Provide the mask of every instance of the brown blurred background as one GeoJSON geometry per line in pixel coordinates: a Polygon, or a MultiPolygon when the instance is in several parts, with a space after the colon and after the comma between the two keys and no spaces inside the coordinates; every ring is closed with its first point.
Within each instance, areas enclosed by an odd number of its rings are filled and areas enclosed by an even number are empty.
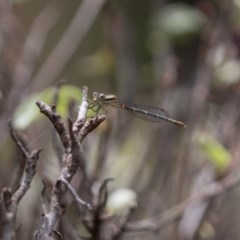
{"type": "MultiPolygon", "coordinates": [[[[240,62],[240,0],[194,0],[190,1],[150,0],[92,0],[44,1],[2,0],[0,4],[0,137],[0,186],[12,186],[22,160],[8,134],[7,119],[12,118],[16,109],[34,93],[39,93],[65,79],[66,83],[79,87],[79,96],[81,86],[88,85],[90,94],[95,91],[114,94],[118,96],[138,103],[164,108],[170,117],[183,121],[189,126],[185,129],[166,122],[159,123],[143,121],[121,110],[108,109],[107,120],[87,138],[83,145],[89,177],[95,180],[101,180],[107,177],[112,177],[116,180],[108,186],[110,191],[120,188],[130,188],[138,194],[138,207],[131,220],[144,219],[161,213],[195,193],[204,186],[225,176],[238,167],[240,150],[239,146],[240,62]]],[[[199,218],[190,213],[178,221],[156,232],[147,232],[134,235],[124,234],[123,239],[240,239],[239,221],[240,211],[239,206],[239,187],[222,195],[203,208],[199,218]],[[195,230],[193,217],[198,223],[195,230]]],[[[22,201],[18,214],[19,228],[19,239],[30,239],[40,220],[39,198],[42,186],[41,178],[48,179],[49,183],[54,182],[59,171],[55,142],[57,141],[49,129],[50,123],[43,117],[33,121],[20,130],[30,148],[42,146],[44,150],[40,158],[37,175],[30,190],[22,201]]],[[[71,224],[80,232],[84,232],[74,216],[71,224]]],[[[23,109],[28,106],[24,105],[20,113],[27,118],[29,113],[23,109]]],[[[67,212],[71,220],[72,211],[67,212]]],[[[72,239],[66,235],[64,239],[72,239]]]]}

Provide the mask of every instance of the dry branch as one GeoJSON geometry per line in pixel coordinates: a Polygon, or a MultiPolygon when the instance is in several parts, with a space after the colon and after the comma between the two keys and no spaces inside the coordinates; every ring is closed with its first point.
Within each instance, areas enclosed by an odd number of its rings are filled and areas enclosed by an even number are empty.
{"type": "Polygon", "coordinates": [[[90,211],[92,210],[92,207],[90,203],[88,203],[79,197],[76,191],[69,182],[64,179],[61,179],[61,180],[66,186],[71,193],[74,198],[74,199],[79,205],[83,205],[84,206],[90,211]]]}
{"type": "MultiPolygon", "coordinates": [[[[50,210],[46,213],[43,216],[41,225],[38,230],[34,234],[34,239],[49,239],[56,231],[56,226],[61,217],[64,212],[66,207],[64,203],[63,199],[65,195],[67,188],[72,190],[70,183],[71,180],[80,165],[81,170],[84,175],[84,181],[88,181],[87,180],[85,165],[85,161],[83,156],[80,142],[78,138],[79,131],[86,126],[85,124],[88,107],[88,103],[87,99],[88,91],[87,87],[83,87],[82,102],[80,107],[77,120],[73,123],[71,119],[68,120],[69,126],[68,131],[66,128],[61,118],[57,112],[55,106],[51,107],[44,103],[45,102],[38,101],[37,104],[41,112],[47,116],[52,123],[56,130],[64,148],[64,153],[62,159],[62,169],[60,175],[57,180],[53,188],[50,206],[50,210]]],[[[92,127],[87,127],[88,131],[85,136],[94,128],[92,127]]],[[[90,206],[87,202],[86,206],[90,206]]]]}
{"type": "Polygon", "coordinates": [[[2,222],[1,224],[0,237],[2,239],[16,239],[16,218],[17,208],[20,201],[30,187],[30,185],[36,172],[36,168],[37,160],[39,159],[39,155],[42,149],[38,149],[31,152],[25,147],[23,142],[22,142],[13,128],[11,121],[9,121],[9,131],[12,138],[16,144],[23,156],[25,160],[25,165],[21,180],[18,189],[12,194],[11,189],[5,188],[1,191],[0,208],[1,208],[0,213],[0,218],[2,222]]]}

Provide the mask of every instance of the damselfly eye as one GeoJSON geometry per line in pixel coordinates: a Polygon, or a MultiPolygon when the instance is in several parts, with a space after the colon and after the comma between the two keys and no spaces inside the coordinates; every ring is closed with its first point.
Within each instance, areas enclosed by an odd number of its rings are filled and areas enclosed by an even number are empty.
{"type": "Polygon", "coordinates": [[[105,99],[105,95],[101,93],[100,95],[99,93],[99,99],[104,100],[105,99]]]}
{"type": "Polygon", "coordinates": [[[94,101],[95,100],[99,99],[99,93],[95,92],[94,91],[92,96],[94,101]]]}

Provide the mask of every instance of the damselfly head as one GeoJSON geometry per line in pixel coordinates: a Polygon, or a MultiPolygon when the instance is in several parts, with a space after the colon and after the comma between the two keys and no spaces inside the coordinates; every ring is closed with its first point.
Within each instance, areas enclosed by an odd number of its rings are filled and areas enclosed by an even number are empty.
{"type": "Polygon", "coordinates": [[[96,92],[94,92],[93,95],[93,101],[104,101],[105,99],[105,94],[96,92]]]}

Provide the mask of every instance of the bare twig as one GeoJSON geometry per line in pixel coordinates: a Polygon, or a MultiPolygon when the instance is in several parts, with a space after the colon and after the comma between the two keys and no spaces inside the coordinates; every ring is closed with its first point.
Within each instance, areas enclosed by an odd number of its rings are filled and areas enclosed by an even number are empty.
{"type": "MultiPolygon", "coordinates": [[[[44,215],[40,228],[34,234],[34,239],[47,239],[56,231],[55,228],[56,225],[63,213],[66,207],[63,203],[63,198],[66,192],[66,182],[70,183],[73,176],[76,172],[79,166],[81,166],[82,173],[86,174],[85,165],[81,147],[80,143],[77,137],[78,133],[81,129],[79,127],[74,129],[74,124],[69,118],[69,135],[66,129],[61,118],[56,111],[55,107],[51,107],[44,103],[38,100],[37,104],[41,112],[45,114],[50,120],[54,126],[58,133],[63,145],[65,152],[63,156],[62,165],[62,170],[59,176],[53,189],[50,207],[50,211],[44,215]],[[64,184],[63,186],[62,181],[64,184]]],[[[82,127],[84,127],[84,125],[88,108],[87,95],[87,87],[84,87],[83,92],[82,103],[79,109],[79,115],[77,121],[80,122],[82,127]]]]}
{"type": "MultiPolygon", "coordinates": [[[[101,183],[98,182],[93,185],[92,191],[93,195],[92,202],[93,208],[95,213],[99,214],[104,208],[106,204],[107,198],[107,185],[109,182],[115,180],[112,178],[107,178],[101,183]]],[[[98,217],[100,217],[99,215],[98,217]]]]}
{"type": "Polygon", "coordinates": [[[107,184],[108,182],[114,180],[111,178],[106,178],[102,183],[98,182],[95,183],[92,188],[92,219],[88,220],[89,219],[84,219],[84,223],[87,228],[90,232],[92,236],[92,239],[100,239],[101,232],[102,219],[101,217],[106,203],[107,195],[107,184]]]}
{"type": "Polygon", "coordinates": [[[44,201],[44,194],[46,190],[46,184],[44,180],[42,180],[43,184],[43,188],[41,192],[41,205],[43,214],[44,216],[47,212],[47,208],[46,205],[44,201]]]}
{"type": "Polygon", "coordinates": [[[1,203],[0,219],[4,219],[0,233],[0,239],[16,239],[16,223],[15,223],[18,204],[29,188],[33,178],[36,172],[36,168],[37,160],[39,159],[39,155],[42,149],[33,150],[35,151],[30,152],[26,149],[17,134],[13,128],[11,121],[9,121],[9,131],[12,138],[18,147],[25,159],[25,166],[23,174],[21,180],[20,184],[17,190],[12,194],[10,189],[6,188],[2,189],[1,198],[0,205],[1,203]]]}
{"type": "Polygon", "coordinates": [[[40,112],[47,116],[52,123],[54,127],[58,133],[66,153],[69,152],[71,147],[69,134],[68,134],[63,122],[60,116],[56,111],[56,109],[55,105],[49,106],[45,103],[42,101],[37,101],[36,103],[40,110],[40,112]]]}
{"type": "Polygon", "coordinates": [[[19,187],[15,193],[13,195],[13,201],[16,201],[17,204],[25,194],[26,192],[29,188],[32,180],[36,172],[36,165],[38,158],[39,160],[39,155],[42,149],[38,149],[36,150],[35,150],[27,156],[26,161],[26,163],[24,173],[19,187]]]}
{"type": "Polygon", "coordinates": [[[20,150],[26,160],[25,167],[22,179],[19,187],[13,195],[13,201],[17,201],[15,202],[18,203],[29,188],[34,175],[35,175],[36,169],[36,165],[38,158],[39,160],[39,155],[42,149],[41,148],[33,151],[32,152],[28,152],[17,136],[12,126],[11,121],[9,121],[10,134],[16,143],[20,150]]]}
{"type": "Polygon", "coordinates": [[[17,136],[17,134],[14,130],[12,125],[12,121],[10,119],[8,122],[9,129],[9,133],[12,138],[21,152],[23,156],[24,157],[26,158],[27,157],[29,153],[26,147],[25,148],[25,144],[23,144],[20,140],[19,136],[17,136]]]}
{"type": "MultiPolygon", "coordinates": [[[[53,148],[58,158],[60,166],[62,164],[61,162],[62,158],[62,154],[63,154],[61,143],[59,143],[56,132],[53,130],[52,132],[51,130],[52,144],[53,148]]],[[[52,100],[52,104],[56,106],[56,108],[58,108],[59,100],[59,93],[62,87],[66,82],[66,80],[65,79],[61,79],[55,84],[54,89],[52,100]]]]}
{"type": "Polygon", "coordinates": [[[191,197],[183,202],[162,213],[161,215],[142,220],[133,222],[126,225],[124,229],[130,232],[135,231],[155,231],[159,230],[165,226],[179,219],[182,215],[186,208],[191,204],[206,200],[214,197],[234,187],[240,183],[240,174],[238,173],[232,174],[217,182],[211,184],[205,187],[195,195],[191,197]]]}
{"type": "Polygon", "coordinates": [[[79,142],[81,143],[87,135],[91,132],[105,120],[105,115],[97,116],[87,121],[86,120],[87,113],[88,107],[88,88],[84,86],[83,88],[82,97],[82,102],[85,103],[80,105],[77,119],[73,125],[72,130],[73,128],[73,131],[78,137],[79,142]]]}
{"type": "Polygon", "coordinates": [[[78,115],[77,119],[74,124],[73,127],[73,132],[78,133],[80,131],[84,124],[86,119],[88,107],[88,89],[85,85],[82,89],[82,103],[79,107],[78,115]]]}
{"type": "Polygon", "coordinates": [[[82,142],[87,135],[91,132],[99,125],[105,120],[105,115],[99,115],[101,116],[97,116],[91,119],[85,123],[83,128],[80,131],[78,135],[79,141],[82,142]]]}
{"type": "Polygon", "coordinates": [[[90,211],[92,210],[92,208],[91,204],[86,202],[79,197],[76,191],[69,182],[64,179],[61,179],[62,182],[66,185],[68,189],[71,193],[74,198],[74,199],[79,205],[83,205],[84,206],[90,211]]]}

